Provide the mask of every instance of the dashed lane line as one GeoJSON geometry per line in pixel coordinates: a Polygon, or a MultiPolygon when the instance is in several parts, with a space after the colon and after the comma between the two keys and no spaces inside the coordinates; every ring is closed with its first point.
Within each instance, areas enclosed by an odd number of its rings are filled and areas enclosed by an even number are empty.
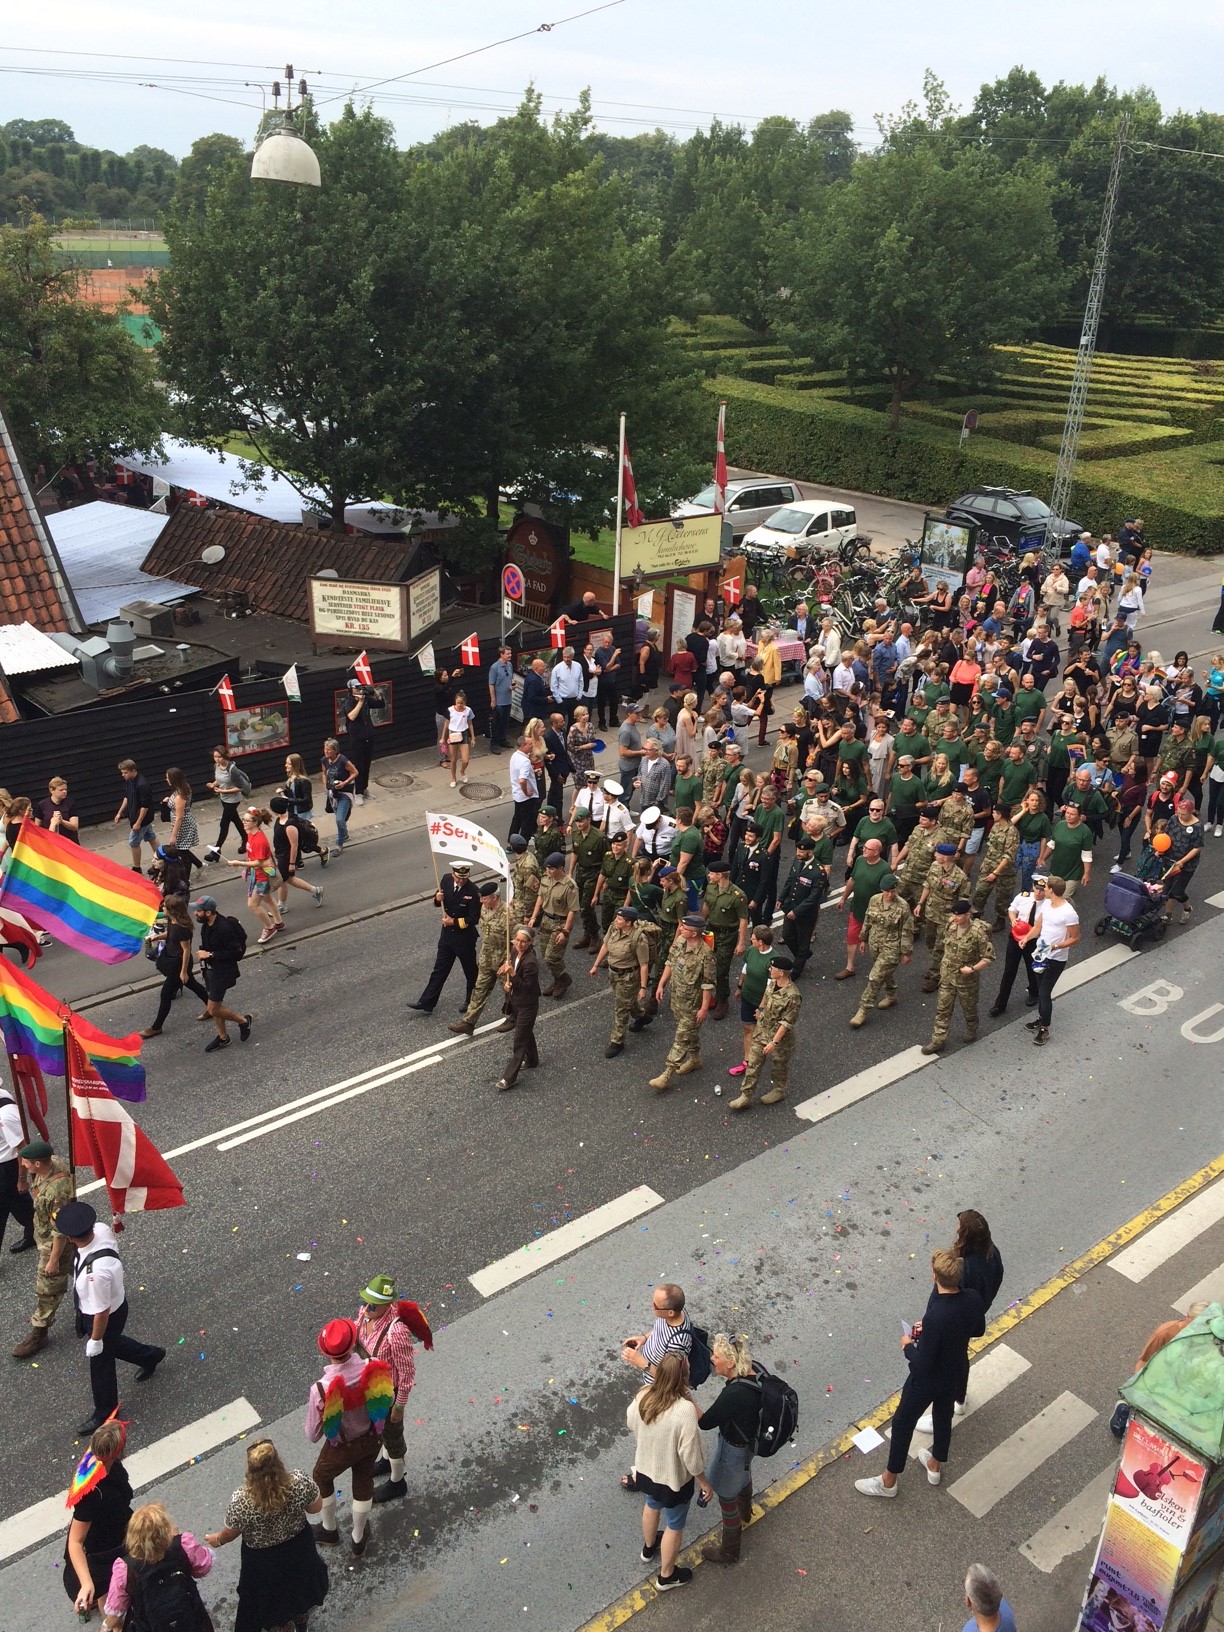
{"type": "Polygon", "coordinates": [[[1171,1217],[1156,1225],[1125,1251],[1112,1258],[1109,1266],[1135,1284],[1140,1283],[1206,1230],[1224,1218],[1224,1182],[1212,1186],[1189,1202],[1171,1217]]]}
{"type": "Polygon", "coordinates": [[[648,1186],[641,1185],[544,1234],[467,1278],[476,1291],[487,1298],[664,1204],[664,1199],[648,1186]]]}

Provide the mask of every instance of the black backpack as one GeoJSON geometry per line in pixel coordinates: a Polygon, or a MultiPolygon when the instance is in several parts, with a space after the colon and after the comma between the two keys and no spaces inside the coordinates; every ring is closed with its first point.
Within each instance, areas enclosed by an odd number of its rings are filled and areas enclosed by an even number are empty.
{"type": "Polygon", "coordinates": [[[689,1356],[690,1385],[694,1388],[700,1387],[711,1376],[712,1360],[708,1330],[691,1324],[691,1346],[689,1356]]]}
{"type": "Polygon", "coordinates": [[[247,949],[247,935],[246,930],[240,920],[232,917],[228,920],[236,932],[236,939],[235,954],[236,960],[240,961],[245,957],[247,949]]]}
{"type": "Polygon", "coordinates": [[[320,840],[318,831],[312,820],[305,814],[297,814],[290,819],[296,828],[299,838],[299,853],[303,855],[320,852],[320,840]]]}
{"type": "Polygon", "coordinates": [[[175,1537],[163,1558],[155,1564],[140,1564],[127,1559],[127,1582],[131,1605],[127,1626],[130,1632],[194,1632],[208,1624],[199,1592],[192,1576],[179,1538],[175,1537]]]}
{"type": "Polygon", "coordinates": [[[760,1390],[760,1410],[753,1455],[765,1458],[775,1455],[781,1446],[790,1442],[797,1431],[799,1411],[797,1394],[793,1388],[758,1362],[754,1362],[754,1377],[741,1379],[760,1390]]]}

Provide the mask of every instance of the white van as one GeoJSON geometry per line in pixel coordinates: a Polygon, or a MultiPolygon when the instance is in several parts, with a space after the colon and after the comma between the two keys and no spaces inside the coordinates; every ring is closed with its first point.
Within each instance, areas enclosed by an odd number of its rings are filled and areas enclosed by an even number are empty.
{"type": "Polygon", "coordinates": [[[794,549],[804,554],[834,547],[857,532],[856,511],[845,503],[813,498],[799,500],[776,511],[761,525],[748,532],[744,540],[745,545],[752,548],[794,549]]]}

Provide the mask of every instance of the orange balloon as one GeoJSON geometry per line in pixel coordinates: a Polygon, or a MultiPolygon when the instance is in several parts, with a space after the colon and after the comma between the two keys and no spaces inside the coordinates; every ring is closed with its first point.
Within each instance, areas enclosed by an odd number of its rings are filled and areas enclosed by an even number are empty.
{"type": "Polygon", "coordinates": [[[1172,841],[1170,836],[1166,833],[1158,833],[1153,836],[1152,842],[1152,846],[1156,853],[1164,855],[1171,847],[1172,841]]]}

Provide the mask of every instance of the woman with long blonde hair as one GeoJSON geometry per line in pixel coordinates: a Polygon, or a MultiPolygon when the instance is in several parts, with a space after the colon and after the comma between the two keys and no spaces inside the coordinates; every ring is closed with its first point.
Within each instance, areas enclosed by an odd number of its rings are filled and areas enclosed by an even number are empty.
{"type": "MultiPolygon", "coordinates": [[[[180,1575],[196,1581],[210,1572],[214,1553],[187,1531],[180,1532],[161,1503],[147,1503],[136,1510],[128,1522],[123,1553],[113,1567],[103,1620],[107,1632],[118,1632],[125,1624],[129,1609],[135,1611],[130,1625],[144,1625],[144,1583],[150,1572],[165,1561],[180,1575]]],[[[178,1622],[182,1632],[213,1632],[213,1623],[195,1587],[193,1619],[178,1622]]]]}
{"type": "Polygon", "coordinates": [[[705,1454],[697,1424],[698,1414],[689,1386],[689,1362],[686,1354],[669,1352],[656,1364],[653,1379],[630,1403],[626,1415],[627,1426],[635,1437],[635,1489],[644,1493],[642,1563],[658,1563],[657,1587],[662,1592],[688,1583],[693,1572],[676,1564],[696,1483],[707,1496],[714,1493],[705,1476],[705,1454]],[[660,1537],[660,1514],[664,1528],[660,1537]]]}
{"type": "Polygon", "coordinates": [[[317,1550],[306,1515],[321,1511],[321,1495],[312,1477],[299,1470],[288,1471],[271,1439],[260,1438],[248,1447],[245,1480],[230,1498],[223,1527],[205,1537],[210,1546],[221,1547],[240,1537],[242,1542],[235,1632],[259,1632],[293,1622],[298,1629],[305,1628],[310,1609],[323,1604],[328,1588],[328,1570],[317,1550]]]}

